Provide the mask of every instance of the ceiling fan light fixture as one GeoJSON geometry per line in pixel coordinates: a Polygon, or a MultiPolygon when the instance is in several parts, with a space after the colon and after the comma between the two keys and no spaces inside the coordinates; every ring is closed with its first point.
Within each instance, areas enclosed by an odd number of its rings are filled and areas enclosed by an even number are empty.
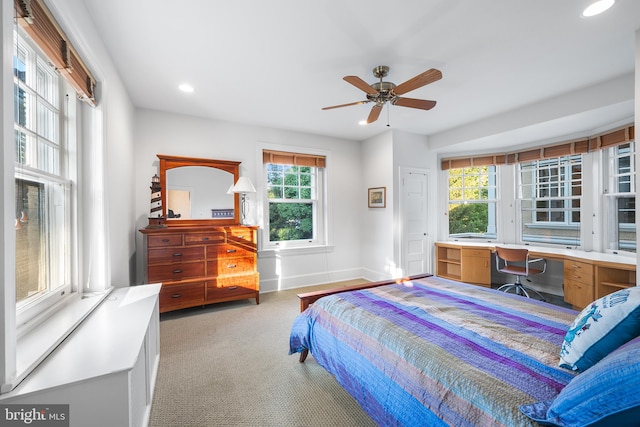
{"type": "Polygon", "coordinates": [[[183,83],[178,86],[179,91],[180,90],[186,93],[190,93],[194,92],[194,87],[187,83],[183,83]]]}
{"type": "Polygon", "coordinates": [[[347,82],[366,93],[366,100],[321,108],[325,110],[361,104],[372,102],[374,104],[367,119],[358,123],[361,125],[371,124],[377,120],[384,106],[387,104],[426,110],[433,108],[437,103],[434,101],[402,97],[401,95],[419,88],[439,80],[442,78],[442,73],[438,70],[434,69],[430,69],[410,79],[399,85],[381,80],[388,75],[389,66],[378,66],[372,70],[374,75],[379,81],[370,85],[359,77],[351,75],[342,78],[347,82]]]}
{"type": "Polygon", "coordinates": [[[610,8],[615,4],[615,0],[599,0],[592,3],[587,7],[583,10],[582,15],[584,17],[590,17],[598,15],[602,13],[610,8]]]}

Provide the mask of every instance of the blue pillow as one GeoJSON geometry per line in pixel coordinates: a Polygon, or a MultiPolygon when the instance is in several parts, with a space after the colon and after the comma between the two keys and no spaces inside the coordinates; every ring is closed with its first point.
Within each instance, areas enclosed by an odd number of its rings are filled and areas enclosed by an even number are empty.
{"type": "Polygon", "coordinates": [[[527,416],[542,425],[568,427],[589,426],[593,427],[618,426],[637,426],[640,422],[640,336],[618,348],[584,373],[579,374],[571,380],[553,401],[541,402],[520,406],[520,410],[527,416]]]}
{"type": "Polygon", "coordinates": [[[561,349],[559,366],[576,371],[583,372],[621,345],[640,335],[640,287],[634,287],[623,289],[605,296],[593,302],[579,313],[567,332],[561,349]]]}

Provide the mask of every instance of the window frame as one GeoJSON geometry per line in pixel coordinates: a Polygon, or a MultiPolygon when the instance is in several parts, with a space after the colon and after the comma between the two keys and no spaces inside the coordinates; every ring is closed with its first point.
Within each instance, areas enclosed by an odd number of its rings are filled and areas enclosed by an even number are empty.
{"type": "MultiPolygon", "coordinates": [[[[46,288],[35,295],[17,302],[17,279],[16,284],[16,316],[17,338],[22,337],[46,319],[58,305],[73,298],[78,292],[76,264],[71,259],[77,245],[73,237],[78,235],[70,218],[78,216],[73,211],[77,205],[77,194],[71,180],[77,173],[78,165],[72,160],[78,158],[75,143],[76,92],[62,76],[55,72],[48,58],[21,28],[14,29],[14,55],[19,48],[26,52],[28,57],[25,66],[27,77],[24,81],[14,74],[14,97],[18,87],[28,91],[33,103],[30,107],[28,127],[14,121],[14,137],[16,144],[14,151],[14,179],[18,187],[20,179],[43,185],[44,190],[42,218],[44,245],[47,249],[43,273],[46,277],[46,288]],[[18,132],[22,132],[32,141],[27,150],[35,159],[22,163],[23,157],[18,158],[18,132]],[[42,109],[49,109],[58,119],[43,131],[40,121],[44,118],[41,114],[42,109]],[[55,87],[48,90],[45,97],[39,86],[38,75],[45,75],[55,82],[55,87]],[[57,271],[56,282],[52,287],[52,273],[57,271]],[[56,260],[50,258],[51,254],[55,254],[56,260]]],[[[14,106],[18,105],[14,98],[14,106]]]]}
{"type": "Polygon", "coordinates": [[[572,154],[521,162],[515,165],[517,177],[517,214],[519,226],[516,230],[518,241],[527,244],[533,243],[538,244],[561,245],[575,247],[583,247],[582,225],[585,181],[583,173],[586,161],[583,154],[572,154]],[[540,185],[545,183],[539,179],[541,170],[548,170],[555,166],[550,162],[555,162],[558,169],[563,168],[562,177],[559,170],[557,182],[552,180],[551,184],[557,183],[558,196],[540,194],[540,185]],[[563,221],[547,221],[539,220],[537,201],[561,201],[563,206],[542,208],[543,212],[547,212],[550,218],[555,211],[563,213],[563,221]],[[553,235],[537,238],[535,233],[527,237],[524,233],[525,227],[531,229],[545,229],[553,231],[553,235]],[[557,230],[577,230],[578,236],[574,238],[557,234],[557,230]],[[580,178],[575,180],[573,165],[579,158],[580,178]],[[576,222],[573,215],[575,208],[574,203],[575,199],[579,201],[578,213],[581,221],[576,222]],[[525,221],[524,210],[531,211],[531,221],[525,221]],[[579,194],[574,194],[575,182],[579,182],[579,194]],[[533,178],[527,182],[523,179],[525,173],[533,178]],[[525,192],[524,186],[531,190],[525,192]],[[524,207],[530,205],[529,209],[524,207]]]}
{"type": "Polygon", "coordinates": [[[626,253],[633,254],[637,252],[637,240],[627,245],[622,245],[619,236],[620,231],[624,231],[637,233],[637,225],[635,221],[635,202],[637,186],[636,181],[636,145],[634,141],[609,147],[604,150],[603,160],[604,168],[603,178],[604,182],[603,199],[606,214],[605,239],[605,251],[616,253],[620,251],[626,253]],[[629,223],[619,224],[619,201],[627,198],[634,198],[634,224],[629,223]],[[629,157],[628,172],[620,172],[619,159],[629,157]],[[629,147],[629,154],[621,154],[619,149],[625,146],[629,147]],[[628,184],[628,191],[621,190],[621,184],[628,184]],[[628,177],[623,182],[619,179],[623,177],[628,177]]]}
{"type": "MultiPolygon", "coordinates": [[[[264,223],[265,237],[263,245],[264,249],[289,248],[297,248],[324,245],[326,241],[325,234],[326,213],[324,205],[325,193],[325,168],[309,166],[300,166],[280,164],[283,168],[291,167],[306,168],[311,168],[311,186],[299,185],[295,186],[300,191],[305,188],[309,188],[311,195],[310,199],[302,198],[289,198],[283,197],[275,199],[269,197],[269,183],[268,174],[273,171],[269,171],[269,165],[277,165],[279,164],[263,163],[263,177],[265,180],[265,186],[264,197],[265,201],[264,212],[264,223]],[[270,237],[270,203],[286,204],[299,203],[312,205],[313,229],[313,236],[309,239],[272,241],[270,237]]],[[[283,193],[287,188],[293,188],[294,186],[286,185],[283,181],[283,193]]]]}
{"type": "Polygon", "coordinates": [[[257,175],[258,215],[261,237],[259,241],[259,250],[265,256],[296,254],[301,252],[308,253],[316,252],[321,253],[332,250],[331,207],[329,195],[330,189],[329,181],[331,160],[331,153],[325,150],[295,146],[266,143],[258,143],[257,160],[259,167],[257,175]],[[319,157],[324,159],[323,163],[317,168],[316,190],[315,221],[315,240],[305,240],[270,242],[269,237],[269,207],[267,169],[267,161],[265,157],[267,153],[284,154],[314,157],[319,157]]]}
{"type": "Polygon", "coordinates": [[[499,196],[500,192],[499,185],[500,175],[496,165],[488,165],[484,166],[469,166],[458,168],[451,168],[447,170],[446,178],[447,180],[447,195],[446,199],[447,207],[447,223],[450,219],[451,205],[480,204],[486,204],[488,207],[489,222],[487,232],[483,233],[461,233],[451,234],[449,224],[447,227],[447,235],[449,239],[472,239],[493,240],[497,239],[498,216],[499,196]],[[488,194],[486,199],[476,199],[468,198],[465,183],[465,176],[487,175],[487,187],[484,186],[472,187],[480,190],[486,188],[488,194]],[[454,200],[451,199],[451,170],[455,171],[460,170],[463,185],[460,188],[461,195],[460,199],[454,200]],[[467,173],[466,170],[473,169],[483,168],[487,168],[487,174],[477,174],[467,173]],[[491,224],[491,217],[493,217],[493,224],[491,224]],[[493,226],[493,232],[490,230],[493,226]]]}

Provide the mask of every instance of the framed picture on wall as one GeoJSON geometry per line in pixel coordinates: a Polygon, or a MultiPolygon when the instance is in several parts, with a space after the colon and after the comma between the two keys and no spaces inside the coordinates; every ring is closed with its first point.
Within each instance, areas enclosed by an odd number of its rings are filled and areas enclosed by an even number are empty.
{"type": "Polygon", "coordinates": [[[374,188],[368,188],[368,208],[386,208],[386,187],[378,187],[374,188]]]}

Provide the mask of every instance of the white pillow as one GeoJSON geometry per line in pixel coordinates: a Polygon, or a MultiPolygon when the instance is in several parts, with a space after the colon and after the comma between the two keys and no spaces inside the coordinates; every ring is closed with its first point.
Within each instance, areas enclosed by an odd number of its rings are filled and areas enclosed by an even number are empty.
{"type": "Polygon", "coordinates": [[[593,302],[580,312],[568,330],[561,349],[559,366],[576,371],[583,372],[623,344],[640,335],[640,287],[634,286],[605,296],[593,302]]]}

